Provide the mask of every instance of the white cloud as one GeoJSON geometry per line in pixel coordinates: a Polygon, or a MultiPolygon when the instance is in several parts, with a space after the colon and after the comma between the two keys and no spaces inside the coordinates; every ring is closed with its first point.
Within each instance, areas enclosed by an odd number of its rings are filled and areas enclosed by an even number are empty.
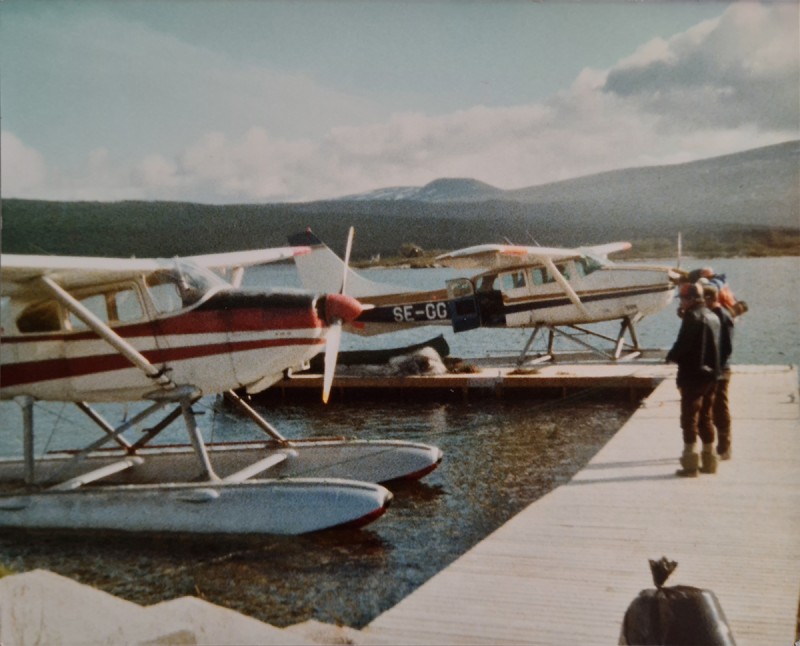
{"type": "Polygon", "coordinates": [[[135,168],[132,175],[134,183],[151,190],[170,189],[177,187],[181,185],[180,177],[178,177],[178,166],[175,162],[164,157],[158,154],[152,154],[144,158],[135,168]]]}
{"type": "MultiPolygon", "coordinates": [[[[210,130],[173,154],[153,151],[133,161],[116,159],[112,151],[100,148],[92,152],[79,172],[52,174],[46,187],[43,158],[12,135],[3,137],[4,185],[6,195],[34,194],[38,184],[40,197],[104,199],[158,199],[233,202],[308,200],[345,195],[388,186],[421,185],[440,177],[472,177],[502,188],[525,187],[628,166],[678,163],[780,142],[800,136],[797,4],[747,4],[731,6],[719,19],[708,21],[670,39],[650,41],[609,70],[584,69],[571,87],[541,103],[501,108],[478,106],[435,117],[420,112],[396,114],[381,122],[330,127],[324,137],[300,138],[285,133],[273,119],[252,120],[252,104],[278,87],[265,71],[255,89],[247,85],[260,75],[245,69],[229,77],[221,67],[220,92],[235,102],[242,101],[240,127],[210,130]]],[[[286,97],[286,106],[299,106],[297,118],[324,109],[325,102],[308,101],[310,96],[323,97],[308,79],[283,80],[282,88],[294,87],[293,101],[286,97]]],[[[349,103],[344,96],[339,106],[344,114],[349,103]]],[[[363,113],[357,118],[337,123],[363,122],[363,113]]]]}
{"type": "Polygon", "coordinates": [[[669,132],[697,128],[703,129],[722,126],[730,128],[753,126],[765,132],[796,132],[798,127],[798,107],[800,103],[800,71],[798,19],[798,5],[794,3],[767,5],[756,3],[742,3],[731,6],[719,19],[705,22],[665,42],[649,43],[609,72],[605,92],[625,98],[647,113],[660,115],[660,126],[669,132]]]}
{"type": "Polygon", "coordinates": [[[0,150],[2,175],[0,182],[4,194],[22,197],[36,195],[36,189],[42,186],[47,174],[46,164],[42,155],[34,149],[25,145],[22,141],[12,133],[3,130],[0,134],[0,150]]]}
{"type": "Polygon", "coordinates": [[[263,130],[253,130],[239,139],[207,137],[184,156],[184,171],[214,181],[220,198],[229,199],[237,194],[246,199],[311,199],[342,195],[387,186],[424,184],[439,177],[471,176],[503,188],[523,187],[626,166],[681,162],[771,144],[798,136],[797,58],[790,55],[797,42],[797,32],[789,27],[797,7],[784,5],[772,7],[734,5],[719,20],[707,21],[668,41],[654,40],[610,70],[584,70],[572,87],[543,103],[505,108],[474,107],[447,115],[431,116],[421,113],[396,114],[382,123],[332,128],[323,140],[284,141],[273,139],[263,130]]]}
{"type": "Polygon", "coordinates": [[[292,198],[293,190],[290,185],[294,177],[294,168],[310,165],[316,151],[310,142],[303,140],[289,141],[272,138],[264,128],[252,128],[238,138],[231,138],[222,133],[210,133],[185,152],[180,159],[181,172],[193,183],[200,181],[213,183],[220,196],[230,199],[263,200],[279,200],[292,198]]]}

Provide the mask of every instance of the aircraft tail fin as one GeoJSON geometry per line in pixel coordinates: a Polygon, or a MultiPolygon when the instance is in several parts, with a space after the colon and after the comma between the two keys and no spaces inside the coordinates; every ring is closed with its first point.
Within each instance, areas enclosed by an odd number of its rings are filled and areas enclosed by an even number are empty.
{"type": "MultiPolygon", "coordinates": [[[[340,292],[345,271],[344,261],[340,258],[309,229],[305,231],[289,236],[289,243],[293,246],[297,245],[311,248],[310,253],[295,256],[296,267],[302,284],[304,288],[312,291],[328,293],[336,293],[340,292]]],[[[362,297],[396,293],[404,290],[400,287],[368,280],[348,267],[346,280],[347,294],[356,298],[362,297]]]]}

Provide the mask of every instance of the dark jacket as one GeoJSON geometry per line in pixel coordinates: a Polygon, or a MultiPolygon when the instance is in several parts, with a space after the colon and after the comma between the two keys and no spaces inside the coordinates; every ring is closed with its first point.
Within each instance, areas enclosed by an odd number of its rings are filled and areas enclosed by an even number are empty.
{"type": "Polygon", "coordinates": [[[720,366],[722,371],[726,371],[730,370],[729,362],[733,349],[734,319],[726,308],[721,306],[717,306],[712,310],[717,316],[721,324],[720,331],[720,345],[719,349],[720,357],[720,366]]]}
{"type": "Polygon", "coordinates": [[[679,388],[698,386],[719,379],[722,373],[720,357],[721,338],[720,331],[720,320],[713,312],[704,306],[698,305],[685,312],[677,339],[667,355],[666,360],[678,364],[677,384],[679,388]]]}

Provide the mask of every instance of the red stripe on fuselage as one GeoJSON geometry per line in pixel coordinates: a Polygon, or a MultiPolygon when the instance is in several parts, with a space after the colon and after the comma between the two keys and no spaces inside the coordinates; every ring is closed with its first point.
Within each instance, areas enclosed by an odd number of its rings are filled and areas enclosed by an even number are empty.
{"type": "MultiPolygon", "coordinates": [[[[129,339],[167,335],[178,335],[249,332],[281,330],[314,329],[324,327],[313,308],[267,310],[255,308],[229,310],[221,309],[206,311],[192,311],[151,321],[126,325],[118,324],[111,326],[114,332],[122,338],[129,339]]],[[[89,329],[77,332],[61,332],[49,334],[38,334],[34,337],[29,334],[3,337],[1,342],[13,344],[36,342],[57,341],[89,341],[99,339],[98,335],[89,329]]]]}
{"type": "MultiPolygon", "coordinates": [[[[120,354],[104,354],[81,357],[49,359],[3,365],[0,380],[2,387],[10,387],[50,380],[81,377],[131,368],[132,364],[120,354]]],[[[287,339],[264,339],[251,341],[229,342],[143,351],[143,356],[156,366],[169,364],[178,361],[277,347],[304,345],[317,345],[325,343],[323,338],[289,338],[287,339]]]]}
{"type": "Polygon", "coordinates": [[[324,325],[312,308],[299,310],[287,309],[278,310],[270,309],[249,308],[247,309],[200,311],[188,313],[184,315],[159,320],[155,322],[161,334],[170,335],[182,335],[204,333],[223,333],[254,332],[268,330],[290,330],[320,328],[324,325]]]}

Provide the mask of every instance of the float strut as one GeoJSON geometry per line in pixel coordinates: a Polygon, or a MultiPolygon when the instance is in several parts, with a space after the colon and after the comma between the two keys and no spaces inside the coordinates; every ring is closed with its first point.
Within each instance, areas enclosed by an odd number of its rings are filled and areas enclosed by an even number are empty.
{"type": "Polygon", "coordinates": [[[204,474],[209,481],[219,481],[220,479],[215,473],[212,467],[205,444],[197,427],[195,418],[191,406],[193,400],[189,397],[182,397],[180,401],[181,410],[184,418],[190,440],[197,455],[204,474]]]}
{"type": "Polygon", "coordinates": [[[29,396],[18,397],[17,400],[22,409],[23,421],[23,426],[24,480],[26,485],[33,485],[35,477],[34,442],[34,435],[33,398],[29,396]]]}
{"type": "Polygon", "coordinates": [[[541,324],[537,324],[529,337],[527,342],[518,359],[517,364],[518,366],[522,366],[538,332],[542,328],[541,324]]]}

